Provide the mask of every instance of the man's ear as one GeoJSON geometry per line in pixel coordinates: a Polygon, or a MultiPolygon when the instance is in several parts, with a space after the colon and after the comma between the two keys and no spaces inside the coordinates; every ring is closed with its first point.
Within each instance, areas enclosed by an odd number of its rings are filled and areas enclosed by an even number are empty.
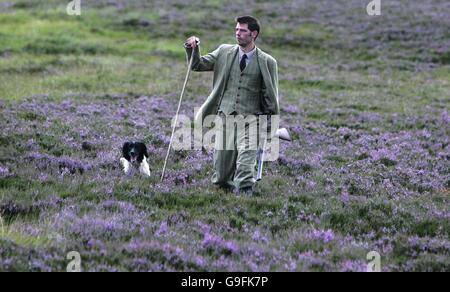
{"type": "Polygon", "coordinates": [[[252,36],[255,41],[258,36],[258,31],[254,30],[256,31],[251,31],[252,36]]]}

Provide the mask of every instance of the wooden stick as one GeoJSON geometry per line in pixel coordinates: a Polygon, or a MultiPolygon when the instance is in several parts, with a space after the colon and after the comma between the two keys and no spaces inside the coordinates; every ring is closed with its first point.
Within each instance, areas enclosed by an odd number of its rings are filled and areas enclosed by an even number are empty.
{"type": "Polygon", "coordinates": [[[193,61],[193,56],[192,56],[194,52],[192,51],[191,57],[189,63],[187,72],[186,76],[182,90],[180,97],[175,119],[173,126],[170,142],[167,152],[164,164],[163,171],[161,177],[161,182],[164,180],[165,172],[167,164],[168,159],[172,145],[174,135],[176,126],[178,121],[179,113],[181,107],[182,101],[185,91],[189,78],[193,61]]]}

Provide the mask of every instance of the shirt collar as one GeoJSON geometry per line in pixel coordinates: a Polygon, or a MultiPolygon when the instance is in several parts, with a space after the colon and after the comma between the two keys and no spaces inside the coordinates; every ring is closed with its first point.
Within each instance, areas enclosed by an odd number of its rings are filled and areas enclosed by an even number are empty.
{"type": "Polygon", "coordinates": [[[256,45],[255,48],[253,50],[247,53],[244,52],[240,46],[239,47],[239,58],[242,59],[242,57],[245,53],[247,55],[247,59],[250,60],[251,60],[256,51],[256,45]]]}

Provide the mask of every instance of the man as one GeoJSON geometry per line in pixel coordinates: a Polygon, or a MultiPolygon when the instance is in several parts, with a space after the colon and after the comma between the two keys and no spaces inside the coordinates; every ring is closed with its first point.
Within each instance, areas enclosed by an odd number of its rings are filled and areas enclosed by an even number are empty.
{"type": "MultiPolygon", "coordinates": [[[[206,116],[219,114],[225,124],[227,119],[238,116],[279,115],[278,88],[278,72],[276,60],[256,47],[255,42],[260,32],[260,25],[258,20],[251,16],[244,16],[236,18],[235,36],[237,41],[237,45],[222,45],[214,51],[201,57],[199,45],[200,39],[194,36],[187,39],[185,46],[188,56],[193,58],[192,71],[214,71],[213,90],[197,114],[196,121],[202,123],[206,116]]],[[[245,131],[238,131],[236,126],[233,132],[225,131],[226,127],[220,127],[216,136],[216,146],[214,157],[214,164],[215,172],[212,178],[214,184],[226,190],[236,189],[238,193],[242,193],[248,196],[252,196],[255,183],[255,170],[257,147],[253,139],[249,138],[245,131]],[[225,136],[226,151],[217,146],[217,142],[221,136],[225,136]]],[[[246,130],[253,125],[246,125],[246,130]]]]}

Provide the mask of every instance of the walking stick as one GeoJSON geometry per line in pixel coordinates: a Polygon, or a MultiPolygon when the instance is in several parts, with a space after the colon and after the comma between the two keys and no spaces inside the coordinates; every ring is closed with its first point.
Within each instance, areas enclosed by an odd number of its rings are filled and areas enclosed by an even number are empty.
{"type": "MultiPolygon", "coordinates": [[[[262,175],[264,159],[264,152],[266,147],[267,139],[265,139],[262,148],[260,147],[257,152],[257,163],[258,167],[256,181],[259,182],[262,180],[262,175]]],[[[277,130],[275,134],[271,139],[276,136],[278,139],[291,142],[292,140],[290,135],[287,129],[285,128],[281,128],[277,130]]]]}
{"type": "Polygon", "coordinates": [[[167,166],[167,163],[170,152],[172,146],[173,138],[175,132],[175,128],[177,124],[178,120],[179,113],[181,106],[182,101],[184,94],[189,78],[191,70],[191,68],[193,60],[193,50],[191,56],[188,66],[188,69],[186,75],[186,76],[182,90],[179,101],[178,108],[176,113],[175,122],[174,122],[170,141],[165,160],[162,174],[161,179],[161,183],[164,179],[166,166],[167,166]]]}

